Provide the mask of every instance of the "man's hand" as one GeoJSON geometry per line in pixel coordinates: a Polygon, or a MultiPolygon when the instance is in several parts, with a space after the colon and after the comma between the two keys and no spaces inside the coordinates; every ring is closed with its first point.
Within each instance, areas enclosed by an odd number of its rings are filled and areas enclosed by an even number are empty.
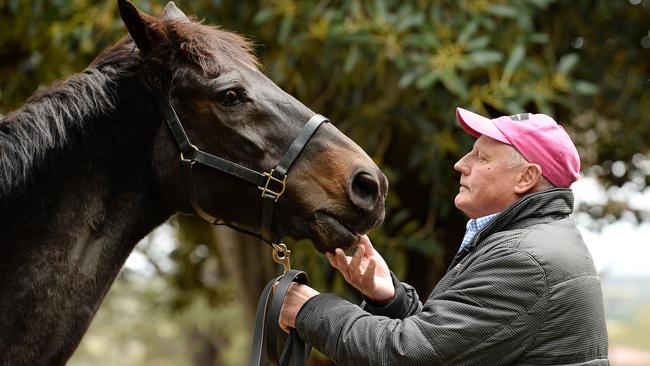
{"type": "Polygon", "coordinates": [[[387,302],[393,299],[395,292],[389,268],[384,260],[377,251],[375,251],[368,237],[365,235],[360,238],[354,257],[346,256],[343,250],[336,248],[335,254],[329,253],[325,253],[331,265],[341,272],[345,280],[360,291],[367,297],[376,302],[381,303],[387,302]]]}
{"type": "Polygon", "coordinates": [[[290,285],[280,311],[279,325],[284,331],[288,333],[290,328],[295,328],[295,323],[297,315],[302,306],[312,297],[320,293],[306,285],[294,282],[290,285]]]}

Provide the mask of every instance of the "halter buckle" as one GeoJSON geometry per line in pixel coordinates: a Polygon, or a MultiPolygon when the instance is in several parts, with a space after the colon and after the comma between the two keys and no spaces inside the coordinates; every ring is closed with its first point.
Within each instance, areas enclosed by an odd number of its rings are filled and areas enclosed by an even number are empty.
{"type": "MultiPolygon", "coordinates": [[[[187,163],[194,164],[196,161],[193,159],[186,159],[184,156],[183,152],[181,150],[180,154],[180,158],[182,162],[187,163]]],[[[190,149],[185,153],[189,152],[198,151],[198,149],[195,145],[191,144],[189,145],[190,149]]]]}
{"type": "Polygon", "coordinates": [[[279,264],[283,265],[285,274],[290,271],[291,267],[290,266],[290,258],[291,252],[283,242],[278,244],[272,243],[273,248],[272,255],[275,262],[279,264]]]}
{"type": "Polygon", "coordinates": [[[270,172],[264,172],[263,175],[267,177],[264,187],[258,185],[258,189],[262,190],[261,197],[270,196],[277,202],[280,197],[284,192],[286,187],[287,174],[281,179],[274,177],[273,174],[275,169],[271,169],[270,172]],[[272,182],[279,184],[279,187],[268,187],[272,182]]]}

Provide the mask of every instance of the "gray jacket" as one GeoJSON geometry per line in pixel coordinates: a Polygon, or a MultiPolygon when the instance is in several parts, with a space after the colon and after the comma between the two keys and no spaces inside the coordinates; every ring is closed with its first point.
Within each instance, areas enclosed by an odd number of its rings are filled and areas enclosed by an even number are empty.
{"type": "Polygon", "coordinates": [[[366,304],[363,309],[332,294],[320,294],[309,300],[299,312],[296,323],[299,335],[341,365],[607,365],[608,344],[601,285],[591,257],[570,215],[573,205],[573,195],[570,189],[552,189],[523,197],[501,213],[455,258],[446,274],[439,282],[422,306],[413,287],[394,280],[397,295],[392,302],[382,307],[366,304]]]}

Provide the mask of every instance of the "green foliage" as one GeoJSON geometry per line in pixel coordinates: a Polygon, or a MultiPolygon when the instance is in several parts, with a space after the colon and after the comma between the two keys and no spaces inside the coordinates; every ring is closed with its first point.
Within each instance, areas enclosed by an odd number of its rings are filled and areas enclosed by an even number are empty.
{"type": "Polygon", "coordinates": [[[0,40],[0,91],[0,111],[15,107],[23,102],[40,83],[47,83],[80,70],[90,63],[99,51],[115,39],[114,34],[121,31],[122,25],[116,17],[116,3],[111,1],[98,4],[89,0],[66,1],[46,1],[8,0],[0,3],[0,20],[4,26],[0,40]]]}

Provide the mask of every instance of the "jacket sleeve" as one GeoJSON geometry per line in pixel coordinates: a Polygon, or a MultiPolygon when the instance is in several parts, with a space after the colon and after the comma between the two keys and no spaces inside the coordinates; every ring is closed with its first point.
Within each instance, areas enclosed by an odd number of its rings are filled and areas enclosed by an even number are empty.
{"type": "Polygon", "coordinates": [[[309,300],[299,312],[296,322],[298,333],[305,340],[330,357],[339,365],[433,365],[446,364],[463,365],[510,364],[520,356],[533,341],[538,328],[543,320],[547,290],[543,268],[528,254],[512,249],[495,249],[477,258],[463,269],[455,268],[446,276],[455,276],[452,286],[441,292],[430,296],[420,312],[403,319],[394,319],[384,316],[373,315],[350,303],[332,294],[320,294],[309,300]]]}
{"type": "Polygon", "coordinates": [[[361,305],[362,309],[374,315],[380,315],[395,319],[402,319],[415,314],[421,310],[422,306],[417,293],[413,287],[407,284],[400,282],[395,275],[391,271],[391,276],[395,291],[395,296],[391,301],[385,304],[380,304],[364,297],[364,301],[361,305]]]}

